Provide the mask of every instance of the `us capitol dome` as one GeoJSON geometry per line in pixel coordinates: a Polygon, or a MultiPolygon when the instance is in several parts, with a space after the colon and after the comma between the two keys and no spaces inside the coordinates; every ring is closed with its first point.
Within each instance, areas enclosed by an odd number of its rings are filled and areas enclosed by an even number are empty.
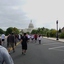
{"type": "Polygon", "coordinates": [[[29,27],[25,29],[21,29],[21,31],[26,32],[32,33],[31,32],[34,28],[34,26],[32,22],[32,20],[31,20],[28,26],[29,27]]]}
{"type": "Polygon", "coordinates": [[[34,27],[32,21],[32,19],[28,27],[29,29],[33,29],[34,27]]]}

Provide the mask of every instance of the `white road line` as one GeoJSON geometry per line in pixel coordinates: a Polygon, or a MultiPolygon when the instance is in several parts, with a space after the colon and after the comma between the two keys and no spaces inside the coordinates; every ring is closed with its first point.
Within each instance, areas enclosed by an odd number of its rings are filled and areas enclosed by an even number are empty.
{"type": "Polygon", "coordinates": [[[64,46],[57,46],[59,47],[54,47],[48,49],[50,50],[52,49],[63,48],[64,46]]]}
{"type": "Polygon", "coordinates": [[[63,60],[64,62],[64,59],[63,60]]]}
{"type": "Polygon", "coordinates": [[[60,43],[50,43],[48,44],[44,44],[42,45],[47,45],[58,44],[62,44],[60,43]]]}
{"type": "Polygon", "coordinates": [[[64,50],[60,49],[52,49],[54,50],[64,52],[64,50]]]}

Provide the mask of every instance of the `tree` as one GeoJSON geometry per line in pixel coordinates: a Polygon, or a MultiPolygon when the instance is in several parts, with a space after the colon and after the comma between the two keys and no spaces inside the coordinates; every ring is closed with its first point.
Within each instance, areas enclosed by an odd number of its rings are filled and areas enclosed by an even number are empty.
{"type": "Polygon", "coordinates": [[[31,33],[27,32],[25,33],[29,34],[31,33]]]}
{"type": "Polygon", "coordinates": [[[15,28],[17,27],[12,28],[14,27],[9,27],[8,29],[7,27],[6,34],[6,35],[11,34],[13,32],[15,34],[19,34],[19,29],[15,28]]]}
{"type": "Polygon", "coordinates": [[[12,33],[13,29],[14,28],[11,27],[7,28],[5,35],[6,34],[7,35],[12,33]]]}
{"type": "Polygon", "coordinates": [[[12,31],[13,31],[14,34],[19,34],[20,33],[19,30],[19,28],[18,30],[15,26],[12,31]]]}
{"type": "Polygon", "coordinates": [[[3,31],[0,27],[0,34],[6,33],[4,31],[4,29],[3,31]]]}
{"type": "Polygon", "coordinates": [[[59,37],[62,38],[64,38],[64,32],[62,32],[59,37]]]}
{"type": "Polygon", "coordinates": [[[31,34],[37,34],[37,30],[32,30],[31,34]]]}
{"type": "Polygon", "coordinates": [[[50,32],[50,37],[56,37],[56,35],[57,31],[55,29],[51,29],[50,32]]]}
{"type": "Polygon", "coordinates": [[[45,27],[41,28],[43,30],[46,28],[43,28],[45,27]]]}

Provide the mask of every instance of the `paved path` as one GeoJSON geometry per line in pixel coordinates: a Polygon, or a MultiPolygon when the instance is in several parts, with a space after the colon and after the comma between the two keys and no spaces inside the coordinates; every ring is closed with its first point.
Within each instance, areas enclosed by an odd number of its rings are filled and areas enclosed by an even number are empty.
{"type": "MultiPolygon", "coordinates": [[[[64,39],[59,39],[57,42],[56,38],[52,38],[48,37],[50,38],[44,37],[43,36],[42,43],[40,44],[39,45],[38,40],[36,44],[35,41],[31,42],[28,43],[28,49],[26,55],[22,55],[21,44],[18,44],[15,49],[17,51],[14,53],[13,54],[11,50],[11,54],[9,55],[11,55],[13,59],[15,64],[64,64],[64,39]]],[[[5,46],[6,48],[6,43],[5,46]]]]}
{"type": "Polygon", "coordinates": [[[32,44],[30,41],[28,44],[28,49],[26,55],[22,55],[21,52],[22,54],[21,45],[20,43],[16,48],[16,52],[15,53],[11,53],[12,58],[13,58],[15,64],[64,64],[64,43],[61,42],[56,40],[46,39],[48,38],[43,38],[42,41],[41,45],[40,43],[39,45],[38,40],[36,44],[33,40],[32,44]]]}

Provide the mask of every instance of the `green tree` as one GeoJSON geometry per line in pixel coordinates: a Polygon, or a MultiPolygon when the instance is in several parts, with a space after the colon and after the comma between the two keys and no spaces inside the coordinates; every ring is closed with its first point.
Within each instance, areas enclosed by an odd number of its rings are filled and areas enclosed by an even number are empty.
{"type": "Polygon", "coordinates": [[[19,30],[19,28],[18,30],[15,26],[12,31],[13,31],[14,34],[19,34],[20,33],[19,30]]]}
{"type": "Polygon", "coordinates": [[[42,32],[41,28],[38,28],[37,30],[37,34],[42,34],[42,32]]]}
{"type": "Polygon", "coordinates": [[[40,34],[44,36],[47,36],[47,31],[48,33],[49,29],[42,27],[44,28],[39,28],[36,30],[32,30],[32,33],[36,34],[40,34]]]}
{"type": "Polygon", "coordinates": [[[54,29],[51,29],[50,32],[50,37],[56,37],[56,32],[58,32],[54,29]]]}
{"type": "Polygon", "coordinates": [[[64,32],[62,32],[59,37],[62,38],[64,38],[64,32]]]}
{"type": "Polygon", "coordinates": [[[37,30],[32,30],[31,34],[37,34],[37,30]]]}
{"type": "Polygon", "coordinates": [[[0,34],[6,33],[5,32],[5,31],[0,28],[0,34]]]}
{"type": "Polygon", "coordinates": [[[7,35],[13,32],[15,34],[19,34],[19,29],[15,28],[17,27],[12,28],[14,27],[9,27],[8,29],[7,27],[6,34],[7,35]]]}
{"type": "Polygon", "coordinates": [[[25,33],[29,34],[31,33],[27,32],[25,33]]]}
{"type": "Polygon", "coordinates": [[[5,35],[6,34],[7,35],[11,33],[12,33],[13,29],[14,28],[11,27],[7,28],[5,35]]]}
{"type": "Polygon", "coordinates": [[[42,32],[43,36],[47,36],[48,33],[49,35],[49,29],[47,28],[43,28],[45,27],[41,28],[42,30],[42,32]]]}

